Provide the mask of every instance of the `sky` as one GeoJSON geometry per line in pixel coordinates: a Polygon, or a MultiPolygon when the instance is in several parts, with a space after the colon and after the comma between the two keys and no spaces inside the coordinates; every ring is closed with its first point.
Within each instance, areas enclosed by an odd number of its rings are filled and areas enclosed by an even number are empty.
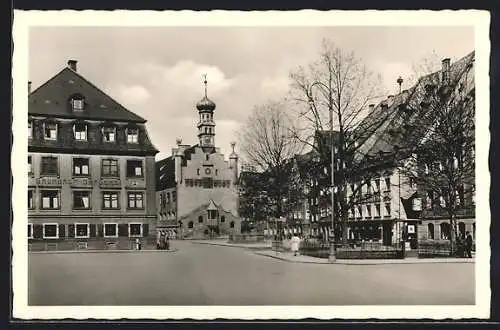
{"type": "MultiPolygon", "coordinates": [[[[237,140],[236,134],[254,106],[285,97],[289,90],[289,73],[299,66],[306,66],[317,59],[323,37],[327,38],[346,51],[354,51],[371,72],[381,75],[385,90],[390,94],[397,93],[396,79],[400,76],[404,79],[413,75],[412,66],[433,53],[442,58],[447,57],[454,61],[474,50],[474,31],[472,27],[388,27],[337,27],[323,27],[89,27],[38,27],[29,29],[29,78],[35,89],[65,67],[69,59],[78,60],[78,72],[124,106],[146,119],[148,132],[153,144],[160,150],[157,159],[169,156],[178,137],[186,144],[197,144],[197,131],[195,127],[198,117],[195,105],[203,96],[202,74],[207,73],[209,98],[215,102],[216,144],[227,156],[231,150],[230,143],[237,140]]],[[[403,89],[410,87],[403,82],[403,89]]]]}

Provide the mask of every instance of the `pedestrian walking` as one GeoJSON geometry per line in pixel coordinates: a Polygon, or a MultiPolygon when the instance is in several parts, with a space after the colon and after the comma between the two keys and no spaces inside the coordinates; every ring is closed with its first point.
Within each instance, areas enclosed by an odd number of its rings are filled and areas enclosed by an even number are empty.
{"type": "Polygon", "coordinates": [[[159,231],[158,230],[157,235],[156,246],[159,251],[160,248],[161,236],[161,232],[159,231]]]}
{"type": "Polygon", "coordinates": [[[466,257],[471,258],[472,258],[472,247],[473,241],[472,237],[468,231],[466,234],[466,238],[465,247],[466,257]]]}
{"type": "Polygon", "coordinates": [[[168,250],[169,250],[169,235],[165,235],[165,249],[168,250]]]}
{"type": "Polygon", "coordinates": [[[300,238],[295,234],[294,235],[291,239],[290,244],[291,242],[291,250],[294,254],[294,256],[296,256],[299,249],[300,242],[300,238]]]}

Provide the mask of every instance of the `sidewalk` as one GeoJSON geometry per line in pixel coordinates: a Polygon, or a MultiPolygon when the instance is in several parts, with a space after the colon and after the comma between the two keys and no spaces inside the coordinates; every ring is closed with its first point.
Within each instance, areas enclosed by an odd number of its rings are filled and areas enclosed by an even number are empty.
{"type": "Polygon", "coordinates": [[[184,241],[189,242],[197,244],[201,244],[221,246],[229,247],[242,248],[260,250],[267,250],[272,248],[272,242],[267,242],[245,243],[240,243],[242,244],[234,243],[228,243],[227,241],[223,240],[186,240],[184,241]]]}
{"type": "MultiPolygon", "coordinates": [[[[409,258],[403,259],[338,259],[332,264],[353,265],[371,265],[394,264],[418,264],[441,263],[475,263],[475,258],[431,258],[427,259],[409,258]]],[[[318,258],[301,255],[294,256],[292,252],[278,252],[271,250],[267,250],[265,251],[256,251],[255,254],[289,262],[300,263],[323,264],[330,264],[327,258],[318,258]]]]}
{"type": "Polygon", "coordinates": [[[28,251],[28,253],[37,254],[49,254],[72,253],[139,253],[146,252],[165,253],[169,253],[176,252],[179,250],[175,248],[168,250],[147,249],[137,250],[87,250],[83,249],[79,250],[64,250],[56,251],[58,250],[42,251],[28,251]]]}

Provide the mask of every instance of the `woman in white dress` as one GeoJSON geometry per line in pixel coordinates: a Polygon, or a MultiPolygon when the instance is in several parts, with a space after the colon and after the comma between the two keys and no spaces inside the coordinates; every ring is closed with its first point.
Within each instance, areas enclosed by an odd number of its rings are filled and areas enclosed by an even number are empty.
{"type": "Polygon", "coordinates": [[[294,256],[296,256],[299,249],[300,242],[300,238],[295,234],[294,235],[291,239],[291,250],[294,254],[294,256]]]}

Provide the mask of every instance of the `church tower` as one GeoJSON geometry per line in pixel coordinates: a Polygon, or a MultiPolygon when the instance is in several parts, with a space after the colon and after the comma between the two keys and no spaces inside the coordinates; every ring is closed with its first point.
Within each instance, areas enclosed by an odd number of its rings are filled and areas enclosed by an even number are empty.
{"type": "Polygon", "coordinates": [[[215,132],[214,111],[216,107],[215,103],[207,97],[207,84],[206,73],[204,76],[204,90],[205,96],[196,104],[199,114],[199,121],[197,126],[198,130],[199,145],[202,147],[215,147],[215,132]]]}

